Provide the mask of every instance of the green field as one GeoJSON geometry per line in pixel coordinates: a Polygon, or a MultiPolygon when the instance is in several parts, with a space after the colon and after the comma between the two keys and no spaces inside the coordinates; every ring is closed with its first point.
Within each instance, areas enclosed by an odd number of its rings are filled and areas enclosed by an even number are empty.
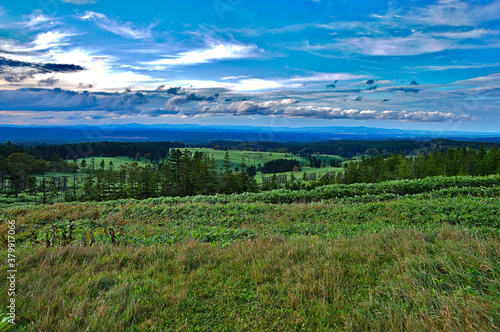
{"type": "MultiPolygon", "coordinates": [[[[243,157],[247,166],[253,165],[258,166],[259,164],[264,165],[266,162],[277,159],[298,159],[302,166],[300,172],[284,172],[278,174],[286,174],[290,180],[292,173],[298,179],[302,179],[304,172],[309,173],[316,173],[318,178],[330,172],[343,172],[342,168],[329,167],[313,168],[308,166],[309,162],[307,159],[284,153],[276,153],[230,150],[229,153],[231,166],[234,170],[240,167],[243,157]]],[[[102,160],[104,159],[106,170],[112,160],[115,171],[120,169],[120,165],[129,164],[135,161],[125,156],[119,156],[117,157],[93,157],[83,158],[76,160],[79,166],[84,159],[88,168],[91,164],[93,158],[96,169],[99,168],[102,160]]],[[[218,167],[222,169],[225,153],[225,151],[206,148],[189,148],[188,150],[194,153],[198,151],[210,154],[216,158],[218,167]]],[[[69,177],[70,185],[74,174],[61,172],[46,172],[45,177],[69,177]]],[[[326,161],[328,166],[331,160],[344,160],[341,156],[325,155],[314,155],[326,161]]],[[[255,177],[257,183],[262,184],[262,176],[269,177],[274,174],[263,174],[259,171],[255,177]]],[[[81,169],[76,175],[78,179],[86,176],[81,169]]],[[[141,160],[137,161],[140,166],[144,166],[146,162],[143,157],[141,160]]],[[[40,182],[43,175],[36,175],[37,180],[40,182]]]]}
{"type": "MultiPolygon", "coordinates": [[[[309,160],[304,158],[287,153],[264,152],[229,150],[229,155],[232,168],[240,167],[243,157],[247,166],[253,165],[257,167],[259,164],[264,165],[264,163],[277,159],[294,159],[299,161],[302,166],[300,172],[282,172],[281,175],[286,174],[290,180],[292,173],[297,179],[302,179],[303,173],[316,173],[318,178],[329,172],[338,172],[342,171],[342,168],[327,167],[317,168],[309,167],[309,160]]],[[[189,151],[194,152],[199,151],[207,153],[214,156],[216,159],[219,167],[222,167],[224,158],[226,152],[222,150],[218,150],[207,148],[190,148],[189,151]]],[[[331,155],[314,155],[326,161],[328,166],[331,160],[344,160],[343,157],[331,155]]],[[[259,171],[255,178],[258,184],[262,184],[262,176],[268,177],[274,174],[263,174],[259,171]]]]}
{"type": "MultiPolygon", "coordinates": [[[[239,166],[243,157],[247,165],[247,166],[254,165],[263,164],[272,160],[279,159],[294,159],[299,160],[302,164],[306,165],[310,164],[308,160],[288,153],[264,152],[229,150],[230,161],[231,161],[233,167],[239,167],[239,166]]],[[[214,156],[220,163],[219,166],[222,166],[222,162],[224,158],[226,151],[207,148],[190,148],[186,150],[188,150],[194,153],[194,152],[198,151],[207,153],[214,156]]],[[[330,159],[340,160],[345,159],[339,156],[323,155],[316,155],[329,162],[330,159]]]]}
{"type": "MultiPolygon", "coordinates": [[[[77,164],[80,166],[81,162],[85,159],[88,168],[91,164],[92,159],[94,159],[95,167],[99,168],[102,160],[104,160],[107,169],[111,160],[113,162],[113,166],[115,170],[119,170],[120,165],[129,164],[133,162],[133,160],[127,157],[123,156],[117,157],[96,157],[82,158],[77,160],[77,164]]],[[[46,172],[45,175],[46,178],[55,177],[62,177],[67,176],[71,184],[71,182],[73,177],[73,173],[61,172],[46,172]]],[[[87,175],[80,170],[80,171],[76,173],[76,177],[80,179],[87,175]]],[[[41,181],[42,175],[38,174],[36,177],[38,181],[41,181]]],[[[144,165],[144,160],[138,162],[140,165],[144,165]]]]}
{"type": "MultiPolygon", "coordinates": [[[[243,158],[244,158],[247,166],[263,164],[272,160],[279,159],[295,159],[301,162],[302,165],[309,165],[309,161],[307,159],[285,153],[244,151],[234,150],[229,150],[230,163],[233,169],[239,168],[243,158]]],[[[79,165],[85,159],[88,167],[94,158],[95,166],[98,167],[103,159],[107,168],[110,161],[112,161],[114,167],[119,167],[123,164],[129,164],[133,162],[133,160],[124,156],[118,157],[96,157],[82,158],[77,160],[79,165]]],[[[181,149],[181,151],[187,150],[193,153],[197,151],[213,155],[217,161],[218,167],[222,168],[226,151],[207,148],[188,148],[184,149],[181,149]]],[[[325,155],[314,155],[329,163],[331,159],[338,160],[342,160],[345,159],[339,156],[325,155]]],[[[141,165],[145,163],[144,158],[137,162],[141,165]]]]}
{"type": "MultiPolygon", "coordinates": [[[[131,199],[104,202],[62,203],[48,205],[0,203],[0,230],[5,238],[8,219],[16,222],[17,294],[18,331],[291,331],[497,331],[500,326],[500,175],[482,177],[440,177],[373,184],[331,185],[307,191],[277,190],[252,194],[156,198],[139,201],[131,199]]],[[[7,252],[5,243],[0,258],[6,262],[7,252]]],[[[2,289],[7,289],[7,279],[0,280],[2,289]]],[[[7,292],[2,292],[2,300],[7,303],[7,292]]]]}

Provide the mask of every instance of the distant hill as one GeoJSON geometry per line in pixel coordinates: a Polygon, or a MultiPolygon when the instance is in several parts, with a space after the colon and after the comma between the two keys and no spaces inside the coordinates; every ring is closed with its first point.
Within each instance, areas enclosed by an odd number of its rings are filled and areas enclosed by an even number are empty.
{"type": "Polygon", "coordinates": [[[339,140],[427,140],[441,138],[460,140],[494,142],[500,142],[500,133],[447,132],[439,131],[422,131],[359,127],[321,127],[287,128],[237,126],[166,125],[146,125],[130,124],[132,125],[108,126],[104,127],[96,126],[42,127],[34,126],[6,126],[0,127],[0,142],[33,143],[70,143],[92,141],[175,141],[193,144],[217,141],[260,142],[264,141],[273,142],[315,142],[339,140]]]}

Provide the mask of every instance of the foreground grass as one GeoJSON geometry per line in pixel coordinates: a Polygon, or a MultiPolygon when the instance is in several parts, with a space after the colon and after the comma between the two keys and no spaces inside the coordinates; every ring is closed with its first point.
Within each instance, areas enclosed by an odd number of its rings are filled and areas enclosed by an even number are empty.
{"type": "MultiPolygon", "coordinates": [[[[16,221],[16,241],[18,245],[34,246],[39,245],[52,246],[106,244],[131,245],[136,246],[169,245],[194,239],[220,246],[227,246],[238,240],[272,235],[290,238],[298,235],[313,236],[326,240],[341,237],[361,236],[386,230],[416,227],[423,230],[434,230],[446,225],[456,225],[485,236],[500,236],[500,191],[481,188],[448,188],[436,192],[402,196],[387,194],[326,200],[321,202],[287,204],[232,202],[224,203],[162,203],[157,200],[133,201],[114,201],[99,203],[61,203],[44,206],[16,206],[0,211],[0,219],[16,221]]],[[[7,231],[7,223],[3,221],[0,225],[0,235],[5,238],[7,231]]]]}
{"type": "MultiPolygon", "coordinates": [[[[7,220],[16,220],[17,287],[17,331],[288,331],[292,330],[323,331],[499,331],[500,324],[500,176],[488,177],[440,177],[409,181],[395,181],[377,184],[335,185],[294,192],[282,190],[253,194],[127,200],[41,205],[0,201],[0,236],[5,240],[7,233],[7,220]]],[[[1,261],[7,262],[6,240],[0,254],[1,261]]],[[[1,278],[0,289],[8,289],[7,279],[1,278]]],[[[8,301],[6,290],[0,297],[4,304],[8,301]]]]}
{"type": "MultiPolygon", "coordinates": [[[[25,248],[18,269],[18,311],[20,331],[145,331],[225,330],[229,331],[262,330],[280,330],[421,331],[496,331],[500,325],[500,246],[498,238],[483,238],[454,226],[444,226],[431,232],[414,229],[392,230],[356,237],[329,240],[300,236],[289,239],[273,236],[242,240],[223,248],[193,240],[169,246],[136,247],[103,245],[91,247],[69,246],[57,248],[25,248]]],[[[6,288],[6,281],[2,278],[0,287],[6,288]]]]}

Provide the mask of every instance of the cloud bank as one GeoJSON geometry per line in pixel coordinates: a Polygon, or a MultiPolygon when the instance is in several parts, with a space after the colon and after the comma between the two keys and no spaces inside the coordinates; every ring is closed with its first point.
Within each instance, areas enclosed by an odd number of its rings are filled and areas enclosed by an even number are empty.
{"type": "Polygon", "coordinates": [[[101,111],[123,113],[132,113],[139,114],[138,107],[149,102],[147,98],[144,94],[138,92],[134,93],[124,93],[104,94],[84,92],[78,92],[63,90],[59,88],[53,89],[29,89],[7,90],[0,90],[0,110],[22,110],[37,111],[41,112],[46,111],[63,111],[70,112],[93,111],[101,111]]]}
{"type": "Polygon", "coordinates": [[[191,116],[201,114],[199,113],[245,115],[267,115],[275,117],[300,118],[333,119],[381,120],[392,120],[424,122],[452,122],[468,120],[473,118],[467,115],[459,115],[450,112],[428,111],[418,111],[412,112],[387,110],[383,111],[350,109],[342,109],[337,107],[305,106],[285,106],[298,102],[293,99],[285,99],[280,101],[271,101],[259,103],[248,101],[234,103],[227,105],[218,105],[214,107],[205,107],[199,112],[187,112],[186,114],[191,116]]]}
{"type": "MultiPolygon", "coordinates": [[[[130,116],[144,115],[153,117],[169,115],[179,115],[185,117],[248,116],[254,115],[288,118],[327,119],[384,120],[410,121],[417,122],[453,122],[474,120],[473,116],[466,114],[458,114],[453,112],[437,111],[376,110],[371,109],[346,108],[334,106],[300,105],[300,100],[293,98],[287,98],[267,100],[250,100],[246,99],[233,101],[216,93],[212,95],[201,95],[194,93],[189,93],[173,96],[165,91],[158,97],[159,91],[151,91],[157,98],[168,98],[164,107],[147,107],[149,103],[155,106],[156,102],[145,94],[140,92],[108,93],[72,92],[57,88],[53,89],[34,89],[0,90],[0,109],[5,111],[70,112],[82,116],[90,112],[100,112],[101,117],[121,115],[130,116]]],[[[53,78],[48,78],[45,83],[49,85],[53,83],[53,78]]]]}

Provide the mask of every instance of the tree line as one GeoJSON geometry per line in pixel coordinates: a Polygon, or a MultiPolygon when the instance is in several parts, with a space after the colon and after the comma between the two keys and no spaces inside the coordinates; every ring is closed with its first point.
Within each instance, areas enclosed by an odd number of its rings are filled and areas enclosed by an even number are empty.
{"type": "Polygon", "coordinates": [[[132,159],[138,159],[144,156],[153,163],[159,163],[169,153],[170,149],[181,149],[186,147],[185,143],[175,142],[85,142],[70,144],[18,144],[10,143],[0,144],[0,156],[6,158],[13,153],[20,153],[24,152],[32,156],[37,160],[41,159],[49,161],[60,159],[66,160],[90,157],[109,157],[126,156],[132,159]]]}
{"type": "Polygon", "coordinates": [[[0,167],[1,189],[6,189],[17,195],[21,190],[26,190],[31,194],[42,194],[42,201],[46,202],[46,196],[52,191],[62,192],[66,201],[82,200],[86,201],[91,200],[99,201],[124,198],[132,198],[143,199],[153,197],[167,196],[210,195],[220,193],[230,194],[257,191],[258,187],[255,178],[249,174],[244,158],[234,171],[227,152],[224,158],[222,167],[218,167],[214,157],[202,152],[191,153],[187,150],[174,149],[160,162],[155,164],[149,163],[141,165],[136,161],[116,166],[111,161],[106,164],[103,158],[100,163],[94,157],[88,163],[84,158],[79,164],[76,160],[68,161],[48,162],[44,160],[37,160],[32,156],[25,153],[14,153],[0,161],[0,167]],[[54,171],[57,166],[59,171],[70,172],[71,176],[55,184],[54,177],[48,179],[44,176],[48,170],[54,171]],[[36,181],[35,174],[42,175],[41,181],[36,181]]]}
{"type": "Polygon", "coordinates": [[[381,155],[361,158],[361,160],[346,164],[344,173],[338,176],[334,179],[325,179],[324,182],[357,183],[375,183],[390,180],[411,179],[415,179],[441,175],[446,176],[454,176],[465,175],[482,176],[491,174],[500,173],[500,151],[495,145],[488,150],[483,144],[479,149],[472,149],[464,147],[445,150],[443,149],[426,154],[420,154],[416,156],[407,156],[402,153],[393,153],[385,156],[381,155]]]}
{"type": "Polygon", "coordinates": [[[217,141],[212,142],[200,145],[200,146],[223,150],[240,150],[270,152],[291,153],[309,159],[309,156],[316,154],[339,155],[345,158],[352,158],[359,155],[384,155],[399,152],[407,155],[420,153],[431,153],[437,150],[464,147],[479,149],[482,144],[488,149],[494,146],[498,147],[498,143],[458,141],[447,139],[434,139],[429,141],[407,140],[380,140],[376,141],[358,140],[341,140],[321,142],[301,143],[286,143],[261,141],[257,142],[217,141]]]}
{"type": "MultiPolygon", "coordinates": [[[[227,194],[259,191],[284,187],[292,189],[306,189],[332,183],[374,183],[389,180],[425,178],[429,176],[484,175],[500,173],[500,152],[496,145],[489,147],[482,145],[477,149],[466,147],[436,150],[432,152],[409,156],[402,152],[365,156],[345,164],[343,172],[329,174],[317,179],[315,173],[293,176],[285,181],[271,180],[258,187],[255,177],[257,170],[255,166],[247,166],[243,158],[234,170],[230,161],[228,150],[219,165],[213,155],[197,151],[193,153],[186,149],[169,148],[155,161],[151,158],[144,163],[133,160],[128,164],[115,165],[111,162],[106,163],[98,158],[75,160],[65,160],[55,156],[51,160],[37,159],[18,146],[12,144],[0,146],[0,192],[18,195],[22,191],[39,197],[42,202],[51,201],[50,196],[57,195],[68,201],[83,200],[94,200],[98,201],[123,198],[135,198],[139,199],[164,196],[212,195],[219,193],[227,194]],[[64,172],[64,176],[47,176],[48,172],[64,172]],[[16,151],[5,157],[1,154],[16,151]]],[[[300,162],[292,159],[276,159],[265,164],[259,169],[265,173],[278,173],[284,171],[300,171],[300,162]]]]}
{"type": "Polygon", "coordinates": [[[348,140],[304,143],[256,142],[216,141],[204,144],[198,144],[190,146],[180,142],[110,142],[106,141],[100,142],[85,142],[70,144],[36,144],[30,143],[16,144],[10,143],[0,144],[0,156],[7,158],[10,154],[18,152],[25,152],[39,159],[49,160],[61,158],[65,160],[88,157],[108,157],[125,156],[137,159],[138,155],[143,156],[147,155],[152,163],[159,163],[170,149],[181,149],[189,147],[205,147],[223,150],[239,150],[288,153],[294,154],[310,160],[312,164],[317,165],[317,161],[312,160],[313,155],[318,154],[339,155],[346,158],[352,158],[358,155],[384,155],[399,152],[407,155],[421,153],[427,154],[442,149],[446,149],[466,147],[478,150],[482,144],[488,149],[494,146],[498,147],[498,143],[489,143],[458,141],[446,139],[434,139],[427,141],[394,140],[374,141],[348,140]]]}

